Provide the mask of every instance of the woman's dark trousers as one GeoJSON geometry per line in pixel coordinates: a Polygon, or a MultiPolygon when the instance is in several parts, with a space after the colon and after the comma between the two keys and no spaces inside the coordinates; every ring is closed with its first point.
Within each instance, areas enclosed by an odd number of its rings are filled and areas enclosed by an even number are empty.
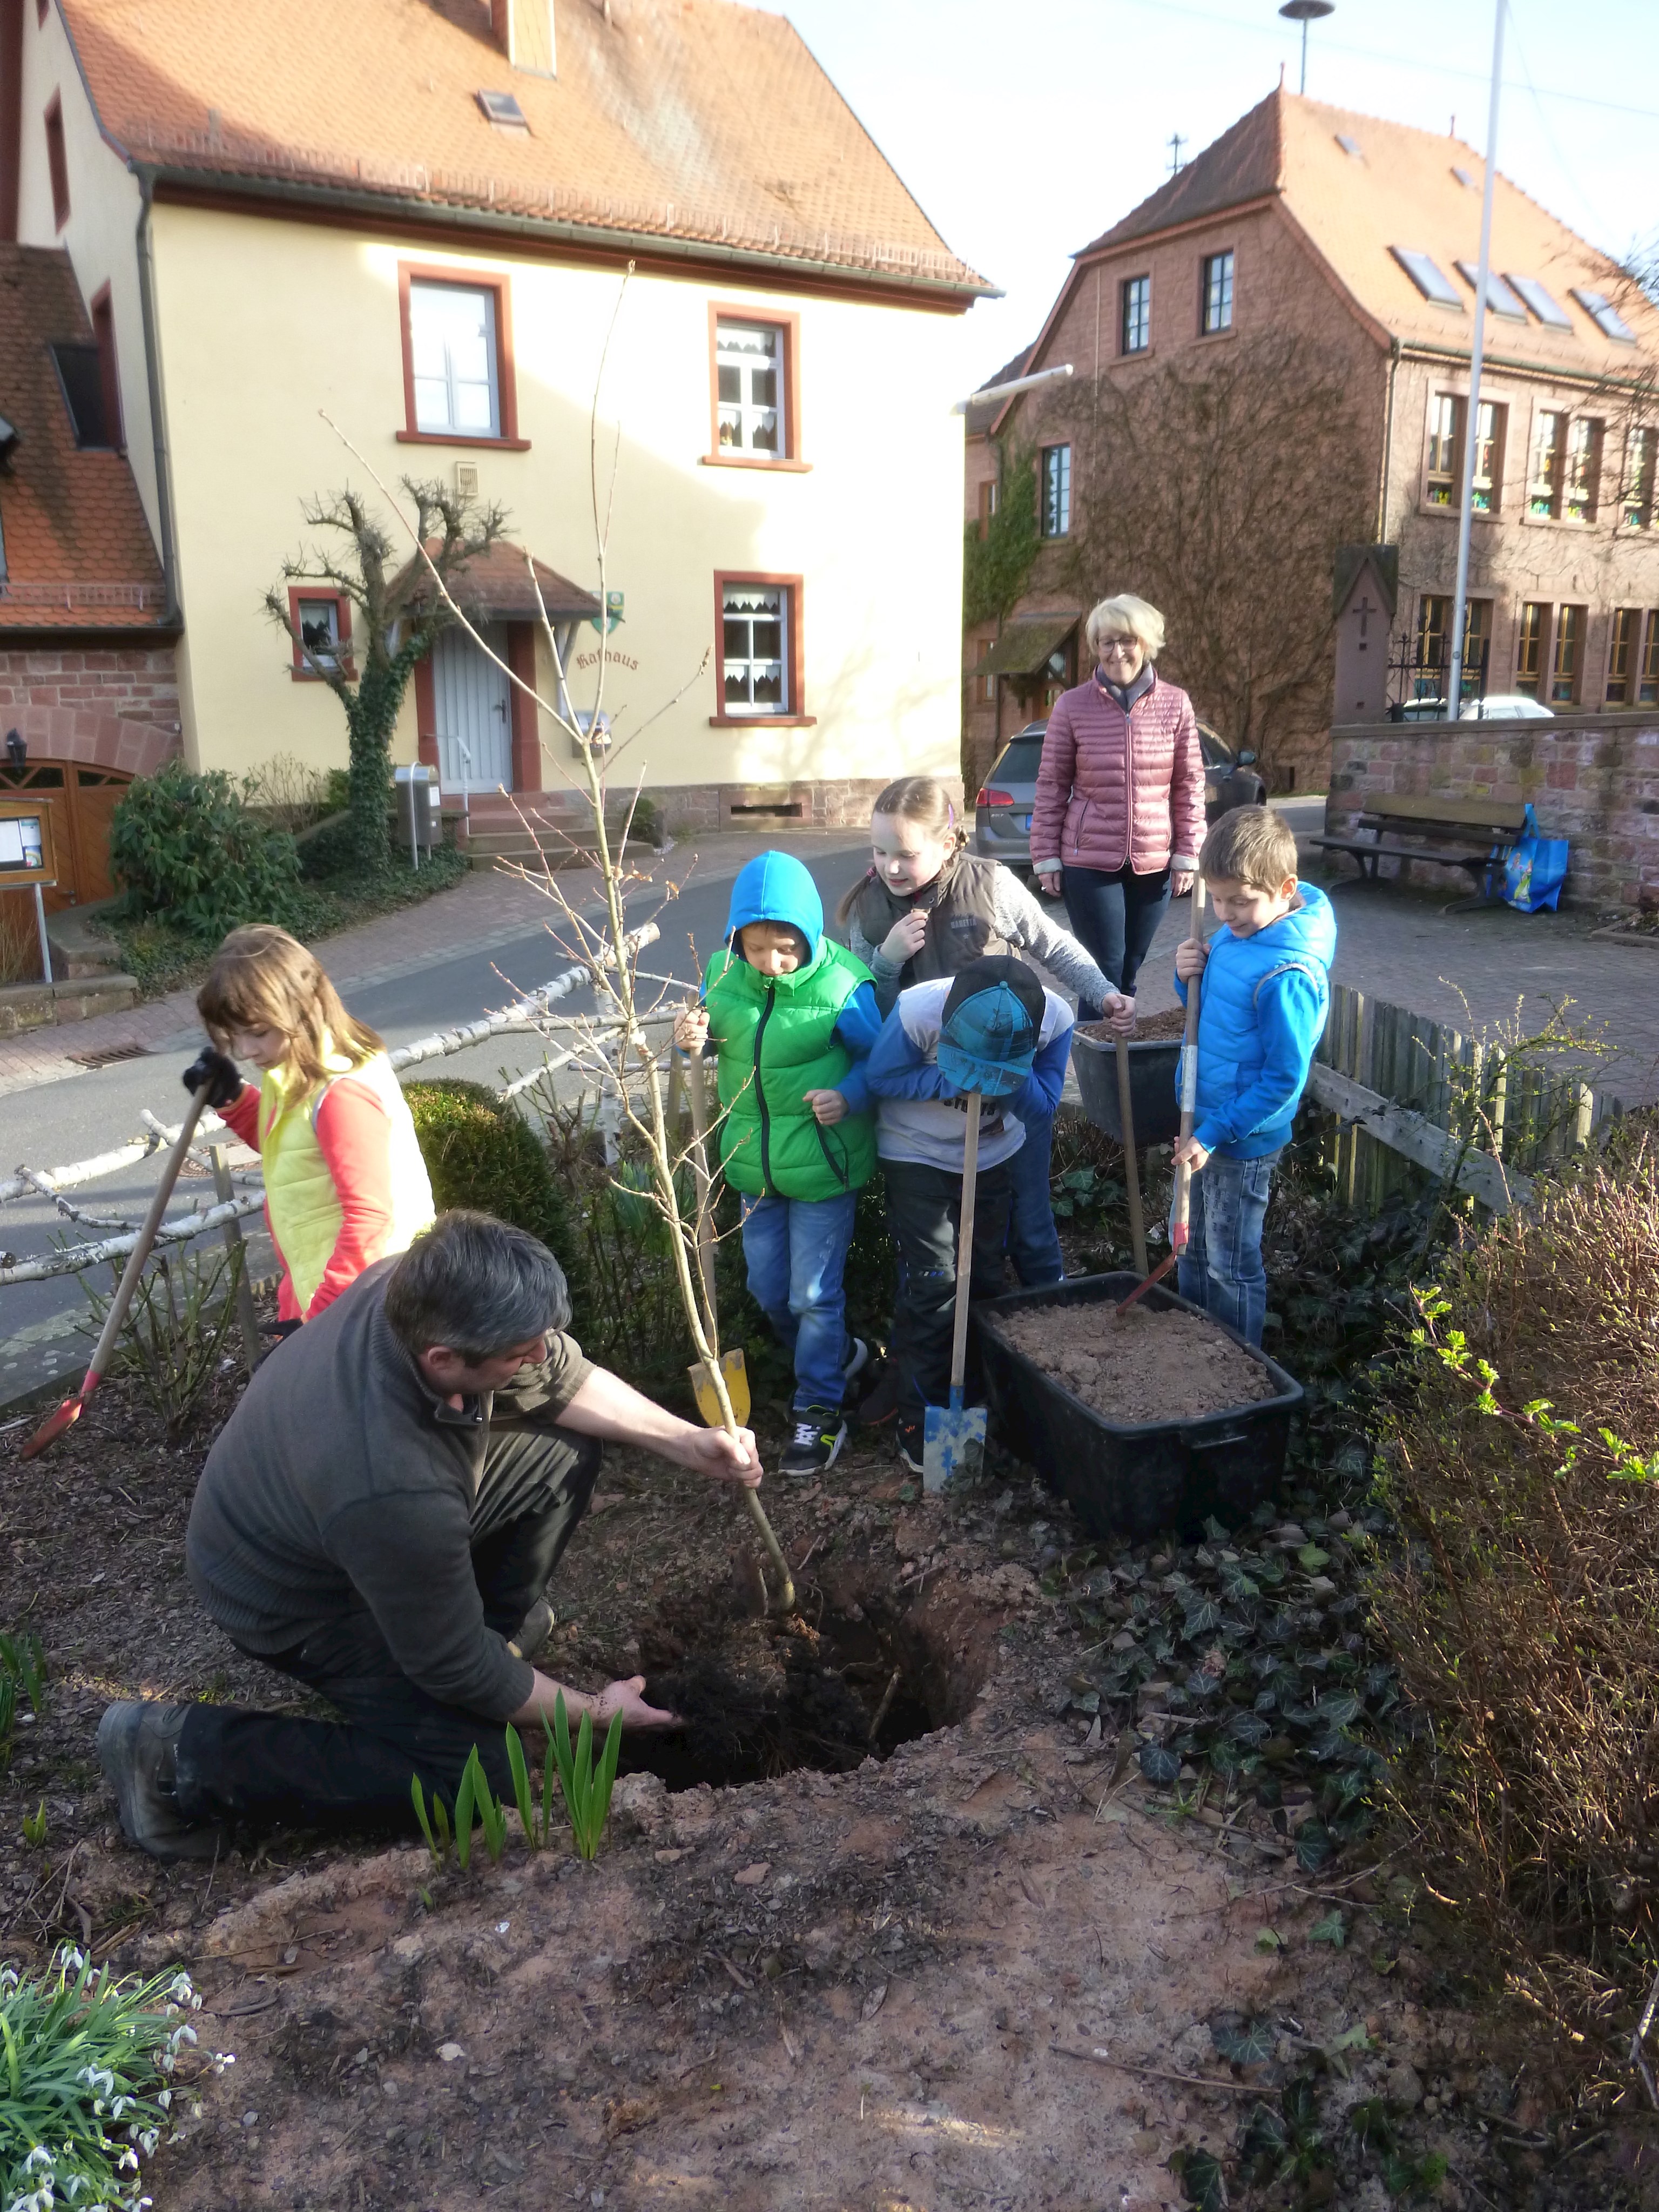
{"type": "MultiPolygon", "coordinates": [[[[1133,995],[1138,971],[1152,943],[1170,896],[1170,868],[1140,875],[1127,866],[1111,872],[1067,865],[1062,868],[1062,892],[1073,932],[1106,977],[1118,990],[1133,995]]],[[[1098,1020],[1104,1010],[1079,1002],[1079,1019],[1098,1020]]]]}
{"type": "MultiPolygon", "coordinates": [[[[256,1826],[414,1827],[410,1778],[418,1771],[428,1797],[440,1792],[452,1807],[461,1773],[473,1745],[497,1797],[512,1792],[503,1724],[437,1702],[400,1671],[367,1607],[359,1605],[279,1655],[249,1654],[326,1698],[344,1717],[337,1722],[211,1705],[196,1705],[185,1723],[177,1748],[177,1798],[182,1816],[201,1821],[241,1820],[256,1826]]],[[[490,1437],[475,1510],[472,1564],[487,1624],[510,1639],[545,1588],[589,1503],[602,1456],[599,1441],[561,1429],[502,1428],[490,1437]]],[[[532,1756],[539,1747],[521,1729],[532,1756]]]]}

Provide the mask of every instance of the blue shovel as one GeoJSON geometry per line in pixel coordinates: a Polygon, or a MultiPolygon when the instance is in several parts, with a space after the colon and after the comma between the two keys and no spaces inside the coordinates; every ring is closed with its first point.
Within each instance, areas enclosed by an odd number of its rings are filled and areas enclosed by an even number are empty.
{"type": "Polygon", "coordinates": [[[955,1310],[948,1407],[928,1406],[925,1410],[924,1445],[924,1488],[937,1492],[958,1474],[977,1474],[982,1464],[987,1437],[987,1410],[982,1407],[967,1408],[963,1404],[971,1273],[981,1099],[978,1089],[969,1092],[959,1223],[957,1247],[955,1310]]]}

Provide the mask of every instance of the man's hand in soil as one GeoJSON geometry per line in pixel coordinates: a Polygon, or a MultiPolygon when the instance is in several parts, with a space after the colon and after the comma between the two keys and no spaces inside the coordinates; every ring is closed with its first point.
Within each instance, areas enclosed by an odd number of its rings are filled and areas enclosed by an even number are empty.
{"type": "Polygon", "coordinates": [[[1193,1136],[1176,1143],[1172,1158],[1172,1167],[1178,1169],[1184,1164],[1194,1173],[1201,1171],[1210,1156],[1208,1151],[1193,1136]]]}
{"type": "Polygon", "coordinates": [[[573,1732],[585,1712],[591,1717],[596,1734],[606,1730],[613,1716],[620,1714],[624,1731],[669,1729],[681,1725],[678,1716],[644,1702],[645,1677],[639,1675],[613,1681],[598,1694],[580,1692],[536,1670],[531,1698],[513,1716],[514,1723],[527,1726],[538,1724],[544,1716],[551,1723],[557,1697],[562,1696],[573,1732]]]}
{"type": "Polygon", "coordinates": [[[633,1444],[694,1472],[757,1488],[762,1478],[761,1461],[752,1431],[739,1430],[735,1439],[719,1431],[707,1429],[674,1416],[607,1370],[592,1369],[559,1418],[558,1425],[607,1440],[633,1444]]]}

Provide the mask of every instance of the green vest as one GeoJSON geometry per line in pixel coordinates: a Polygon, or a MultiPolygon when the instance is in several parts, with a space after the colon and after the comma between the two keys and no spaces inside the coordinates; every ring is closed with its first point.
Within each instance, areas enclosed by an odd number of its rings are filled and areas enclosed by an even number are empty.
{"type": "Polygon", "coordinates": [[[838,1088],[854,1060],[833,1032],[842,1011],[860,985],[871,981],[868,970],[851,953],[825,936],[810,963],[790,975],[765,978],[740,957],[724,948],[710,961],[704,994],[717,1053],[719,1096],[726,1114],[721,1130],[721,1160],[728,1183],[742,1193],[817,1201],[861,1188],[876,1167],[875,1133],[869,1114],[853,1114],[828,1128],[818,1124],[803,1097],[808,1090],[838,1088]]]}

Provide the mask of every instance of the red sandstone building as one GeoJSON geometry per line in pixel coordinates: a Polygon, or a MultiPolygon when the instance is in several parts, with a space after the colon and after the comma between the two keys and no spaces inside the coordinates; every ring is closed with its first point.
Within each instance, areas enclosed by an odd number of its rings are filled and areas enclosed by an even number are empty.
{"type": "MultiPolygon", "coordinates": [[[[1288,562],[1276,543],[1239,545],[1239,560],[1277,572],[1279,588],[1328,608],[1339,538],[1367,536],[1399,551],[1393,608],[1368,602],[1370,696],[1333,696],[1329,670],[1270,752],[1279,787],[1323,788],[1331,721],[1363,721],[1437,684],[1450,620],[1483,179],[1482,158],[1460,140],[1333,108],[1279,90],[1081,252],[1036,343],[1002,377],[1071,364],[1073,377],[969,414],[965,507],[970,526],[987,517],[1008,453],[1032,450],[1043,544],[1012,616],[966,632],[964,760],[980,774],[1003,738],[1079,674],[1080,617],[1097,596],[1144,587],[1133,574],[1079,575],[1066,554],[1091,501],[1110,496],[1111,453],[1075,441],[1086,384],[1153,376],[1176,362],[1196,374],[1273,331],[1303,332],[1344,368],[1357,460],[1374,493],[1367,532],[1334,529],[1319,559],[1288,562]]],[[[1491,695],[1520,694],[1561,714],[1638,710],[1659,702],[1659,521],[1654,495],[1659,445],[1659,312],[1623,272],[1500,174],[1496,189],[1475,483],[1467,653],[1491,695]]],[[[1165,664],[1182,681],[1182,640],[1172,629],[1165,664]]],[[[1231,735],[1221,714],[1200,690],[1196,703],[1231,735]]],[[[1285,470],[1307,476],[1304,457],[1286,450],[1285,470]]],[[[1304,481],[1305,500],[1321,501],[1320,481],[1304,481]]]]}

